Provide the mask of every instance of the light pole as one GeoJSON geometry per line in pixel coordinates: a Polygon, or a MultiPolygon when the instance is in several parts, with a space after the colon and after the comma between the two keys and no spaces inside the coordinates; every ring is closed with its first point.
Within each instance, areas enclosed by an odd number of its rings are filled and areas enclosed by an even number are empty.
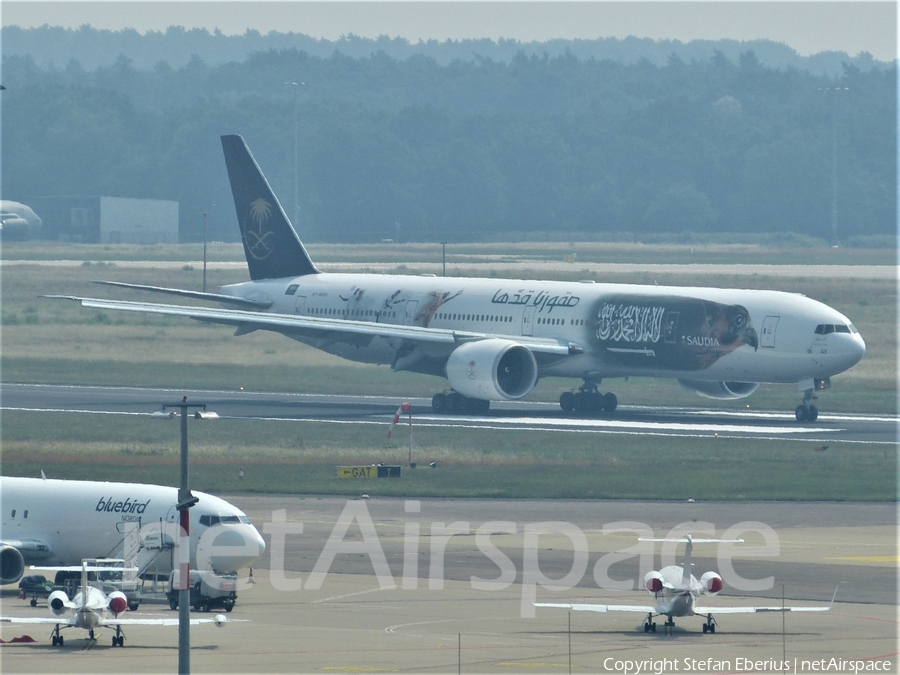
{"type": "Polygon", "coordinates": [[[202,290],[205,294],[207,290],[207,251],[208,229],[208,212],[203,211],[204,225],[203,259],[203,279],[202,290]]]}
{"type": "Polygon", "coordinates": [[[849,91],[849,87],[828,87],[817,89],[820,91],[832,91],[832,201],[832,246],[839,246],[839,241],[837,231],[838,212],[837,207],[837,140],[836,125],[837,93],[841,91],[849,91]]]}
{"type": "Polygon", "coordinates": [[[199,501],[190,491],[189,485],[187,415],[189,408],[197,408],[196,418],[211,419],[218,417],[215,413],[206,413],[206,403],[189,403],[186,395],[181,402],[163,405],[162,410],[178,408],[180,410],[181,422],[180,486],[178,492],[176,507],[179,513],[179,522],[180,526],[178,548],[179,590],[178,659],[178,675],[189,675],[190,671],[190,524],[189,509],[199,501]]]}
{"type": "Polygon", "coordinates": [[[294,171],[293,200],[294,212],[293,225],[295,229],[299,229],[299,214],[298,173],[298,92],[300,87],[306,86],[306,82],[293,81],[283,83],[293,88],[294,128],[294,171]]]}

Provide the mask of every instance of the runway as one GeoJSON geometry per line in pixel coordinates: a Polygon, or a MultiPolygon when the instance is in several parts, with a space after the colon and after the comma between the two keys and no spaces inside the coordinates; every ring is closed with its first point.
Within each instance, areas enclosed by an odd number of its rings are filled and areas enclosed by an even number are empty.
{"type": "MultiPolygon", "coordinates": [[[[707,408],[645,407],[622,405],[614,413],[591,417],[565,413],[554,403],[524,401],[492,403],[492,410],[485,416],[461,416],[438,415],[432,412],[429,399],[410,399],[416,426],[426,426],[534,430],[563,433],[628,434],[655,436],[709,437],[806,441],[812,443],[897,443],[900,420],[895,416],[821,412],[816,423],[798,423],[789,411],[750,411],[707,408]]],[[[395,397],[194,390],[172,390],[145,388],[19,384],[3,383],[0,392],[3,410],[50,411],[90,414],[148,414],[164,403],[176,403],[185,394],[192,400],[206,403],[221,416],[229,418],[346,424],[384,424],[394,415],[399,401],[395,397]]]]}
{"type": "MultiPolygon", "coordinates": [[[[221,495],[244,509],[267,538],[268,554],[254,565],[254,584],[242,592],[230,617],[250,622],[192,628],[192,670],[199,673],[268,672],[477,672],[481,673],[560,672],[625,673],[624,662],[669,660],[662,672],[785,672],[771,664],[788,660],[791,672],[814,672],[802,662],[849,659],[882,664],[882,672],[897,672],[896,504],[809,503],[693,503],[605,501],[473,500],[422,499],[412,503],[399,499],[354,500],[276,495],[221,495]],[[782,586],[787,605],[826,605],[839,581],[838,599],[829,613],[720,615],[716,634],[702,634],[700,618],[678,618],[673,635],[643,633],[643,615],[577,612],[540,608],[529,617],[530,598],[523,559],[526,529],[539,534],[534,551],[541,575],[566,587],[561,590],[535,585],[536,600],[648,604],[653,600],[642,590],[616,590],[598,583],[597,576],[635,585],[639,565],[635,557],[597,569],[597,561],[635,545],[635,532],[610,532],[614,528],[646,526],[657,536],[667,536],[678,526],[696,530],[708,522],[719,535],[734,527],[769,527],[775,533],[778,551],[761,557],[739,552],[732,558],[734,570],[745,580],[773,577],[768,591],[742,592],[728,587],[706,605],[781,605],[782,586]],[[502,571],[473,535],[481,528],[516,570],[494,590],[478,589],[471,577],[499,580],[502,571]],[[562,582],[575,567],[572,540],[551,531],[561,522],[584,534],[590,554],[583,574],[562,582]],[[272,532],[282,527],[284,566],[280,571],[272,532]],[[358,516],[346,531],[338,526],[348,509],[358,516]],[[378,570],[376,550],[382,550],[388,569],[378,570]],[[330,538],[337,549],[332,561],[325,554],[330,538]],[[324,568],[321,585],[316,585],[311,571],[324,568]],[[468,533],[440,534],[453,526],[468,533]]],[[[4,645],[0,651],[4,672],[171,672],[177,664],[177,631],[154,627],[130,626],[124,649],[111,648],[107,630],[95,644],[71,630],[64,648],[50,647],[48,627],[0,624],[2,640],[29,633],[38,642],[4,645]]],[[[715,545],[696,546],[695,573],[724,569],[715,545]]],[[[8,592],[3,595],[3,614],[33,615],[47,608],[32,609],[8,592]]],[[[143,604],[140,615],[172,616],[166,606],[143,604]]],[[[651,565],[664,565],[662,544],[655,544],[651,565]]],[[[748,530],[747,542],[758,547],[763,541],[748,530]]]]}

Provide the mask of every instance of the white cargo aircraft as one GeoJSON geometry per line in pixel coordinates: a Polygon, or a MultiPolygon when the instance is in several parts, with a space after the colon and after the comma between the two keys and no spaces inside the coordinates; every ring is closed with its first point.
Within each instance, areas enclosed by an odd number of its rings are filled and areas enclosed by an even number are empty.
{"type": "Polygon", "coordinates": [[[315,266],[242,138],[229,134],[222,142],[251,281],[222,286],[217,294],[116,282],[101,283],[218,302],[223,308],[202,307],[62,296],[92,308],[183,316],[202,321],[235,325],[235,336],[267,329],[347,359],[448,378],[451,390],[432,397],[435,412],[486,412],[491,402],[524,398],[542,375],[580,378],[582,386],[559,396],[564,411],[614,411],[618,402],[614,393],[601,394],[598,388],[603,379],[642,376],[677,379],[684,387],[708,398],[732,399],[750,396],[762,382],[794,384],[805,394],[795,413],[798,421],[816,420],[815,391],[831,386],[829,378],[855,365],[865,354],[865,341],[847,317],[825,304],[794,293],[756,290],[650,286],[583,282],[535,281],[364,274],[322,273],[315,266]]]}
{"type": "MultiPolygon", "coordinates": [[[[104,627],[115,627],[115,633],[112,637],[112,646],[124,646],[124,635],[121,628],[124,625],[147,625],[178,626],[179,618],[157,619],[128,619],[119,617],[128,609],[128,601],[125,595],[117,590],[107,596],[99,589],[90,585],[88,578],[88,572],[109,572],[111,567],[92,564],[105,561],[84,560],[81,566],[63,567],[41,567],[35,569],[55,569],[63,571],[81,571],[81,584],[78,592],[71,601],[63,590],[52,591],[48,599],[48,604],[52,617],[0,617],[0,621],[8,623],[25,624],[54,624],[55,628],[52,633],[52,646],[64,646],[64,636],[60,634],[61,628],[74,627],[89,631],[89,639],[95,640],[95,630],[104,627]]],[[[229,620],[220,614],[211,619],[191,619],[190,624],[214,623],[219,627],[229,620]]]]}
{"type": "MultiPolygon", "coordinates": [[[[138,527],[140,549],[136,562],[144,571],[169,574],[172,570],[171,556],[159,554],[167,552],[178,538],[177,488],[145,484],[10,477],[0,477],[0,508],[2,515],[0,534],[0,584],[16,583],[22,576],[26,565],[65,566],[80,565],[83,559],[121,557],[129,525],[138,527]]],[[[243,512],[223,499],[201,492],[193,492],[199,501],[190,511],[191,565],[197,569],[199,545],[200,569],[210,568],[219,573],[236,571],[250,564],[266,550],[264,540],[243,512]]]]}
{"type": "Polygon", "coordinates": [[[685,557],[682,566],[668,566],[659,571],[648,572],[644,578],[645,589],[652,595],[656,604],[652,607],[640,605],[617,605],[562,603],[532,603],[537,607],[561,608],[575,611],[647,613],[647,617],[643,627],[645,633],[656,632],[656,624],[653,620],[654,616],[666,616],[665,630],[668,634],[674,627],[674,617],[704,616],[703,633],[715,633],[717,624],[712,613],[722,614],[773,612],[816,612],[829,611],[833,605],[837,589],[830,605],[817,607],[760,606],[704,607],[698,604],[701,595],[714,596],[723,589],[723,579],[717,572],[708,571],[698,580],[692,574],[692,547],[694,543],[742,543],[743,540],[694,539],[689,533],[685,539],[641,539],[641,541],[672,541],[686,544],[685,557]]]}

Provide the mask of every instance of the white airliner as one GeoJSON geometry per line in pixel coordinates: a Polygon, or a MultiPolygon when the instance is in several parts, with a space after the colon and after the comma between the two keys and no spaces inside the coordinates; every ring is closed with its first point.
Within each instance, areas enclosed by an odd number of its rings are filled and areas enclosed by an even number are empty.
{"type": "Polygon", "coordinates": [[[652,621],[654,616],[666,616],[665,631],[670,633],[674,626],[674,617],[704,616],[703,633],[715,633],[717,624],[712,613],[722,614],[773,612],[819,612],[828,611],[832,608],[837,591],[828,606],[812,607],[768,606],[706,607],[697,604],[702,595],[714,596],[723,589],[723,579],[716,572],[708,571],[698,580],[691,573],[691,557],[693,543],[742,543],[743,540],[693,539],[689,533],[685,539],[653,539],[640,541],[673,541],[686,544],[683,566],[668,566],[659,571],[648,572],[644,578],[645,589],[652,595],[656,604],[652,607],[640,605],[616,605],[561,603],[532,603],[537,607],[561,608],[575,611],[647,613],[643,632],[656,632],[656,623],[652,621]]]}
{"type": "MultiPolygon", "coordinates": [[[[111,567],[92,564],[99,561],[85,560],[81,566],[66,567],[38,568],[81,572],[81,584],[78,592],[71,601],[63,590],[52,591],[48,599],[48,604],[52,617],[0,617],[1,622],[24,624],[54,624],[55,628],[52,634],[52,646],[64,646],[64,636],[60,634],[61,628],[74,627],[89,631],[89,639],[95,640],[95,630],[104,627],[115,627],[115,633],[112,637],[112,646],[124,646],[124,635],[121,628],[124,625],[147,625],[178,626],[179,618],[157,619],[128,619],[119,617],[129,608],[126,596],[118,590],[107,595],[99,589],[90,585],[88,579],[88,572],[108,572],[111,567]]],[[[229,620],[220,614],[210,619],[191,619],[190,624],[214,623],[219,627],[229,620]]]]}
{"type": "MultiPolygon", "coordinates": [[[[172,569],[171,546],[178,538],[177,488],[145,484],[7,477],[0,477],[0,508],[2,515],[0,534],[0,584],[14,583],[22,577],[25,565],[78,566],[83,559],[122,557],[128,527],[138,527],[140,551],[137,556],[137,565],[146,572],[170,573],[172,569]]],[[[200,501],[190,509],[191,566],[198,569],[198,544],[200,551],[199,569],[211,568],[220,573],[236,571],[250,564],[266,550],[264,540],[243,512],[223,499],[201,492],[193,492],[200,501]]]]}
{"type": "Polygon", "coordinates": [[[582,386],[559,396],[564,411],[614,411],[618,402],[614,393],[601,394],[598,388],[603,379],[641,376],[677,379],[683,386],[703,396],[725,400],[750,396],[762,382],[794,384],[805,394],[795,413],[798,421],[816,420],[815,391],[831,386],[829,378],[854,366],[865,354],[864,340],[846,316],[822,303],[795,293],[755,290],[651,286],[582,282],[537,281],[364,274],[322,273],[314,265],[242,138],[231,134],[222,141],[251,281],[222,286],[217,294],[116,282],[101,283],[218,302],[225,307],[215,308],[62,296],[92,308],[174,315],[236,326],[235,336],[267,329],[348,359],[447,378],[452,389],[433,396],[435,412],[485,412],[492,401],[520,399],[530,393],[542,375],[582,379],[582,386]]]}

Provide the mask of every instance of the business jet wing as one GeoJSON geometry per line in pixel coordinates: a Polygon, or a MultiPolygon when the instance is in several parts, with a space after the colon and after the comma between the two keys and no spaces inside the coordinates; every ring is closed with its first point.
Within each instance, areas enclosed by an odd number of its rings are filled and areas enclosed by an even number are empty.
{"type": "MultiPolygon", "coordinates": [[[[100,625],[109,627],[133,625],[147,625],[174,626],[179,624],[179,619],[176,617],[163,619],[137,619],[105,618],[100,620],[100,625]]],[[[194,618],[190,619],[190,625],[196,625],[211,623],[221,624],[248,620],[226,619],[221,613],[214,618],[194,618]]]]}
{"type": "Polygon", "coordinates": [[[492,338],[506,338],[524,346],[536,353],[564,356],[581,350],[578,346],[565,341],[527,336],[489,333],[359,321],[302,316],[224,308],[201,307],[54,295],[43,296],[80,302],[83,307],[116,311],[125,311],[187,317],[206,322],[227,324],[237,326],[239,335],[258,330],[267,330],[289,334],[293,332],[311,335],[350,334],[364,336],[392,338],[412,341],[453,345],[492,338]]]}
{"type": "Polygon", "coordinates": [[[591,604],[565,603],[532,603],[536,607],[556,608],[567,609],[574,611],[589,611],[602,613],[611,612],[637,612],[645,614],[655,611],[656,608],[645,605],[613,605],[591,604]]]}
{"type": "Polygon", "coordinates": [[[77,624],[74,616],[64,617],[60,617],[0,617],[0,622],[4,623],[23,624],[47,624],[73,626],[77,624]]]}
{"type": "MultiPolygon", "coordinates": [[[[102,618],[97,622],[101,626],[110,627],[132,625],[148,625],[171,626],[178,625],[179,621],[177,617],[162,619],[112,618],[102,618]]],[[[72,616],[61,616],[59,617],[0,617],[0,622],[14,624],[45,624],[65,626],[76,626],[76,618],[72,616]]],[[[224,619],[224,615],[217,615],[217,618],[194,618],[190,619],[191,626],[208,623],[215,623],[220,624],[224,622],[232,623],[245,620],[224,619]]]]}
{"type": "Polygon", "coordinates": [[[694,614],[726,614],[749,613],[776,612],[819,612],[828,611],[832,609],[838,591],[839,585],[838,585],[828,606],[797,607],[793,606],[771,606],[731,607],[694,607],[694,614]]]}

